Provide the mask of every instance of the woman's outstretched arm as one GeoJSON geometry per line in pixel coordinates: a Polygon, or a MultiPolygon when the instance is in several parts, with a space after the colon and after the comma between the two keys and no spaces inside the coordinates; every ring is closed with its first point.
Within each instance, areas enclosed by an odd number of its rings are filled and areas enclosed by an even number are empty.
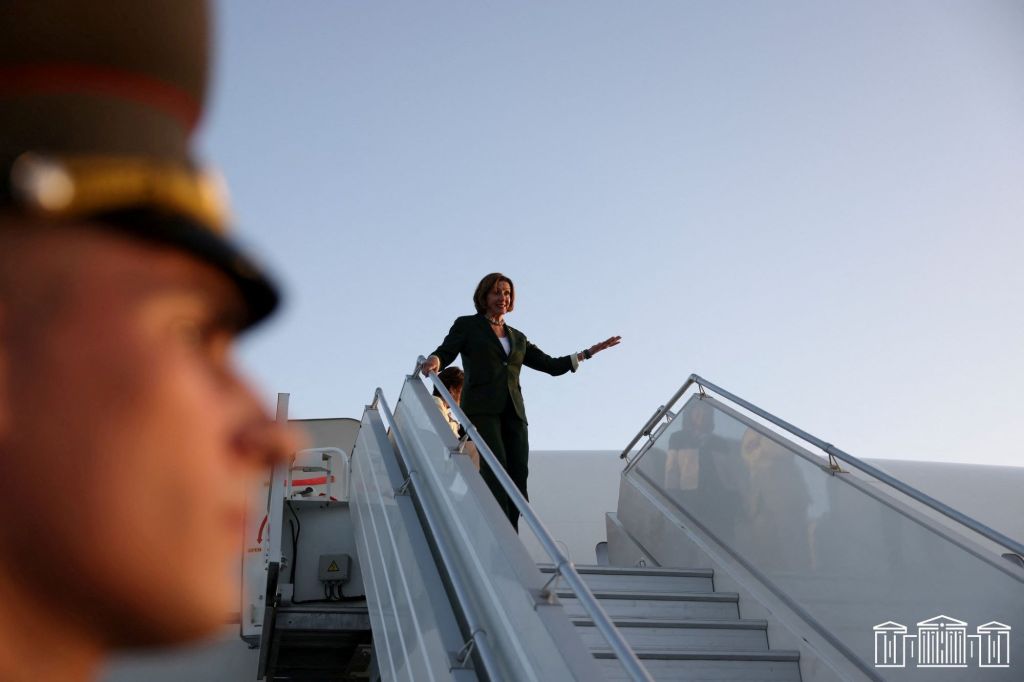
{"type": "Polygon", "coordinates": [[[552,357],[543,352],[531,342],[527,341],[526,350],[524,355],[523,364],[532,369],[543,372],[553,376],[558,376],[577,369],[578,362],[574,362],[573,356],[552,357]]]}
{"type": "Polygon", "coordinates": [[[580,362],[591,358],[599,352],[608,348],[619,344],[622,336],[613,336],[573,355],[556,358],[547,355],[532,343],[528,342],[523,364],[533,369],[547,373],[553,376],[558,376],[570,371],[575,372],[580,362]]]}

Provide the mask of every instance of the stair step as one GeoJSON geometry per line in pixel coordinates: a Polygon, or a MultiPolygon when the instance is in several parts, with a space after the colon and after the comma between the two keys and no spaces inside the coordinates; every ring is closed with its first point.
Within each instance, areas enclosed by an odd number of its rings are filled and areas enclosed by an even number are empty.
{"type": "MultiPolygon", "coordinates": [[[[678,593],[709,592],[713,591],[713,572],[709,570],[626,568],[591,566],[576,566],[577,571],[591,590],[648,592],[657,593],[678,593]]],[[[542,573],[549,574],[554,573],[554,566],[550,565],[538,565],[542,573]]]]}
{"type": "MultiPolygon", "coordinates": [[[[800,682],[799,663],[799,653],[795,651],[771,651],[765,652],[743,651],[641,651],[636,654],[653,678],[658,681],[715,682],[733,681],[790,682],[800,682]]],[[[611,650],[595,650],[594,655],[607,680],[630,680],[611,650]]]]}
{"type": "MultiPolygon", "coordinates": [[[[647,651],[768,651],[767,622],[762,620],[694,620],[678,621],[639,619],[614,619],[614,623],[630,645],[638,652],[647,651]]],[[[607,641],[594,626],[592,620],[585,618],[572,619],[585,644],[595,651],[607,647],[607,641]]]]}
{"type": "MultiPolygon", "coordinates": [[[[637,575],[663,576],[670,577],[713,577],[713,569],[697,569],[650,567],[634,567],[604,566],[584,564],[573,564],[576,571],[581,574],[637,575]]],[[[549,563],[539,563],[538,567],[541,572],[550,573],[554,572],[554,565],[549,563]]]]}
{"type": "MultiPolygon", "coordinates": [[[[712,620],[735,620],[739,619],[738,598],[737,593],[704,592],[669,594],[658,593],[596,590],[594,594],[602,607],[613,619],[654,619],[676,621],[695,619],[712,620]]],[[[570,617],[584,617],[588,616],[571,590],[556,590],[556,594],[570,617]]]]}

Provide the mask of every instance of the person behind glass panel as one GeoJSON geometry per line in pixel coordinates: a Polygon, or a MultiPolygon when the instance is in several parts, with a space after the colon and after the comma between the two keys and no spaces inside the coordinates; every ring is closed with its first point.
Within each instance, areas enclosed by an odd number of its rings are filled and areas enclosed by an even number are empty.
{"type": "Polygon", "coordinates": [[[703,482],[706,486],[708,479],[715,473],[707,469],[710,463],[704,462],[705,471],[701,470],[702,461],[700,451],[712,441],[715,427],[713,411],[704,403],[697,401],[685,406],[679,418],[682,427],[671,434],[668,440],[668,449],[665,466],[665,480],[667,488],[679,490],[697,490],[703,482]]]}
{"type": "Polygon", "coordinates": [[[804,570],[811,564],[811,549],[815,519],[809,515],[811,496],[801,470],[800,458],[778,443],[749,427],[743,434],[741,442],[741,460],[747,471],[748,481],[743,512],[747,517],[742,525],[746,546],[755,549],[763,559],[762,566],[773,569],[804,570]]]}
{"type": "Polygon", "coordinates": [[[670,434],[665,469],[666,489],[672,492],[674,498],[688,513],[699,515],[714,513],[716,520],[716,530],[720,540],[728,543],[732,540],[737,522],[737,509],[741,500],[741,491],[746,484],[746,471],[737,463],[739,443],[716,433],[715,409],[702,399],[693,399],[685,407],[677,419],[682,421],[682,428],[670,434]]]}
{"type": "MultiPolygon", "coordinates": [[[[460,402],[465,376],[463,370],[456,366],[450,366],[439,373],[438,376],[457,406],[460,402]]],[[[465,434],[465,430],[459,423],[452,413],[451,408],[436,387],[433,392],[433,399],[457,438],[462,438],[465,434]]],[[[470,441],[464,445],[464,453],[468,455],[478,471],[480,467],[479,454],[475,445],[470,441]]]]}

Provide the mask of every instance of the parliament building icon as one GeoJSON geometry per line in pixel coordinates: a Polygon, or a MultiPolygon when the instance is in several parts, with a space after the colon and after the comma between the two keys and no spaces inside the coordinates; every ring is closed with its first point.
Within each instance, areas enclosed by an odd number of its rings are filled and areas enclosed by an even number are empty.
{"type": "Polygon", "coordinates": [[[917,634],[909,634],[907,626],[891,621],[874,626],[875,644],[875,667],[907,668],[908,663],[917,667],[968,667],[974,665],[982,668],[997,667],[1010,667],[1010,626],[994,621],[976,627],[976,634],[968,634],[968,623],[943,615],[917,623],[917,634]]]}

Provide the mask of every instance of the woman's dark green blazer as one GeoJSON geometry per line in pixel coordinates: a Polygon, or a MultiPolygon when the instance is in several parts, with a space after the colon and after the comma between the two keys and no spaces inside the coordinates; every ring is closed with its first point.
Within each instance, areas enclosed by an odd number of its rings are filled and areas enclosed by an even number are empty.
{"type": "Polygon", "coordinates": [[[523,333],[509,326],[505,326],[510,345],[510,354],[506,356],[500,341],[491,328],[489,321],[481,314],[458,317],[442,343],[433,353],[440,361],[441,368],[448,366],[461,353],[465,375],[461,406],[467,416],[501,414],[510,398],[518,416],[526,424],[527,418],[519,380],[521,369],[524,366],[556,376],[575,370],[570,355],[554,358],[546,354],[529,341],[523,333]]]}

